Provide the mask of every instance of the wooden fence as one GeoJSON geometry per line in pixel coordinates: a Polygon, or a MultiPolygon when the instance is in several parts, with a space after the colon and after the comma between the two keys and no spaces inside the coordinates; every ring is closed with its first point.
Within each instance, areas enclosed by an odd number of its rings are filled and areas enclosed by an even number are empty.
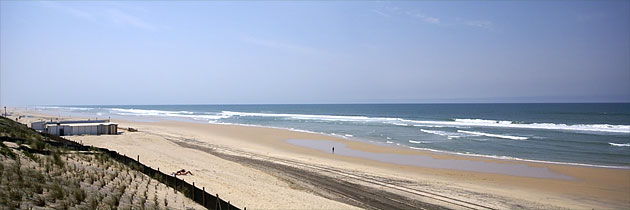
{"type": "Polygon", "coordinates": [[[191,184],[182,179],[164,173],[158,170],[156,170],[139,162],[139,157],[135,159],[119,154],[115,151],[108,150],[108,149],[82,145],[77,142],[71,141],[61,137],[45,133],[41,134],[57,142],[46,141],[50,144],[57,144],[57,146],[63,146],[72,150],[87,151],[99,151],[109,156],[117,161],[143,173],[150,177],[159,181],[183,194],[197,203],[209,209],[226,210],[238,210],[238,208],[219,198],[219,194],[213,195],[205,191],[205,187],[200,189],[193,184],[191,184]]]}

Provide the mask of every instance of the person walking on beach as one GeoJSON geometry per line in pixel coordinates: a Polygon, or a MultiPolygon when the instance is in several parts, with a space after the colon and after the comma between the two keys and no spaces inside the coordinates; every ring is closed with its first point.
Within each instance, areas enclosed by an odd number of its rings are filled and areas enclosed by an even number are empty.
{"type": "Polygon", "coordinates": [[[332,148],[332,154],[334,154],[334,150],[335,150],[333,146],[332,148]]]}

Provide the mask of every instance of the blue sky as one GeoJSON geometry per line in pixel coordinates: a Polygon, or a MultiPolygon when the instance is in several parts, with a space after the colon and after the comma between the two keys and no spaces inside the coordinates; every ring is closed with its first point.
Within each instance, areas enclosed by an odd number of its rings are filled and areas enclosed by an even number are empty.
{"type": "Polygon", "coordinates": [[[439,102],[567,102],[630,101],[630,1],[529,1],[433,2],[429,1],[379,2],[280,1],[276,2],[207,2],[203,1],[181,2],[153,1],[125,2],[97,1],[40,2],[0,1],[0,103],[10,105],[135,104],[224,104],[247,103],[388,103],[439,102]]]}

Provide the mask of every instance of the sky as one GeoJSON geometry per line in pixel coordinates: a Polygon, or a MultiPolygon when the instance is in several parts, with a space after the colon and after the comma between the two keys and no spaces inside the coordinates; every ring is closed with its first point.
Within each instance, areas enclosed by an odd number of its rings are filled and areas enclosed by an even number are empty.
{"type": "Polygon", "coordinates": [[[630,102],[630,1],[461,1],[404,1],[400,2],[360,1],[335,2],[329,1],[238,1],[234,2],[208,1],[173,2],[167,1],[40,1],[0,1],[0,104],[13,106],[46,105],[207,104],[394,103],[630,102]]]}

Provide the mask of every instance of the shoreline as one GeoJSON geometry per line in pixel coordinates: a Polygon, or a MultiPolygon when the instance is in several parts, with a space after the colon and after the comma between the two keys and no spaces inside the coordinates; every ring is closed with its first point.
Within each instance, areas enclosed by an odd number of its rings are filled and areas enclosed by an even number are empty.
{"type": "MultiPolygon", "coordinates": [[[[518,158],[519,157],[503,156],[489,155],[457,152],[417,147],[399,144],[387,143],[380,142],[345,136],[346,135],[335,134],[306,130],[293,128],[269,126],[249,124],[230,123],[208,122],[204,123],[195,121],[187,121],[183,120],[180,122],[186,122],[203,124],[226,125],[267,128],[274,129],[279,129],[291,131],[322,135],[337,138],[342,138],[351,141],[355,141],[381,146],[391,147],[403,149],[408,149],[419,150],[438,154],[471,157],[510,161],[519,161],[535,163],[550,164],[583,167],[601,168],[625,170],[630,170],[630,166],[622,166],[602,165],[583,163],[564,162],[541,160],[518,158]]],[[[178,121],[176,120],[162,119],[157,121],[178,121]]]]}
{"type": "Polygon", "coordinates": [[[322,135],[334,138],[340,138],[352,141],[356,141],[381,146],[405,149],[410,149],[433,153],[440,155],[450,155],[477,158],[485,158],[493,160],[512,161],[519,162],[519,161],[532,163],[560,165],[582,167],[604,168],[609,169],[630,170],[630,166],[601,165],[595,164],[571,162],[565,162],[546,160],[542,160],[530,159],[508,156],[488,155],[482,154],[466,153],[442,150],[428,148],[416,147],[411,146],[398,143],[393,143],[381,142],[345,136],[340,134],[320,132],[294,128],[259,125],[251,124],[214,122],[211,120],[204,122],[197,120],[193,120],[185,118],[179,119],[167,119],[160,116],[138,116],[132,115],[125,116],[119,120],[129,121],[144,122],[146,121],[137,121],[132,119],[137,118],[145,119],[149,118],[149,122],[157,122],[168,121],[203,124],[224,125],[229,125],[275,129],[276,129],[322,135]]]}
{"type": "MultiPolygon", "coordinates": [[[[311,163],[322,164],[353,171],[362,171],[382,177],[389,177],[394,179],[409,180],[415,183],[422,183],[432,188],[446,191],[453,190],[464,190],[464,199],[488,202],[485,197],[477,194],[489,195],[500,202],[494,204],[499,208],[514,207],[523,204],[530,207],[547,208],[551,207],[574,208],[611,208],[628,207],[630,191],[630,170],[563,165],[512,160],[506,160],[458,155],[438,154],[434,152],[414,150],[410,148],[375,145],[368,142],[314,133],[306,133],[293,130],[252,126],[207,124],[175,121],[140,122],[117,120],[121,125],[139,127],[150,134],[166,135],[192,141],[199,145],[219,145],[231,151],[244,151],[248,154],[256,154],[268,157],[311,163]],[[523,177],[497,174],[444,169],[426,168],[393,164],[359,158],[336,156],[289,144],[284,140],[289,138],[316,139],[338,141],[347,144],[349,148],[368,152],[425,155],[438,159],[473,160],[504,164],[522,163],[529,166],[547,168],[551,171],[575,177],[575,180],[560,180],[541,178],[523,177]]],[[[73,138],[103,146],[117,148],[130,155],[144,153],[145,148],[131,140],[135,134],[124,133],[119,136],[77,136],[73,138]],[[111,145],[111,139],[122,139],[116,141],[119,145],[111,145]]],[[[456,196],[450,193],[449,197],[456,196]]],[[[156,151],[166,152],[160,149],[156,151]]]]}

